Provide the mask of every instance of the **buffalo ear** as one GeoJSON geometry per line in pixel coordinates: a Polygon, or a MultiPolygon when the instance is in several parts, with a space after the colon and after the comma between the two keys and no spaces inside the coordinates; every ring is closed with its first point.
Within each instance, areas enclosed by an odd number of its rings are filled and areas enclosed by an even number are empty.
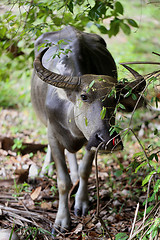
{"type": "Polygon", "coordinates": [[[120,103],[125,107],[124,109],[122,108],[119,110],[127,112],[131,112],[135,109],[137,109],[141,107],[145,107],[147,103],[146,99],[141,95],[137,93],[138,94],[131,95],[127,97],[125,97],[121,96],[117,101],[117,104],[120,103]]]}
{"type": "Polygon", "coordinates": [[[117,99],[117,104],[120,103],[126,108],[122,109],[124,108],[120,109],[127,112],[132,112],[136,105],[136,109],[142,107],[146,106],[147,103],[145,98],[144,98],[142,93],[141,93],[144,89],[144,87],[146,83],[143,77],[137,86],[137,80],[133,82],[127,83],[129,82],[125,83],[119,82],[117,86],[116,85],[117,99]]]}
{"type": "Polygon", "coordinates": [[[143,76],[130,67],[124,64],[123,63],[123,67],[124,67],[129,71],[130,71],[133,76],[134,76],[135,80],[131,82],[118,82],[117,87],[116,85],[117,99],[117,104],[120,103],[126,108],[124,109],[123,110],[123,111],[132,112],[135,107],[136,107],[136,109],[146,105],[146,101],[144,97],[142,96],[141,92],[145,89],[146,83],[146,82],[143,76]]]}
{"type": "Polygon", "coordinates": [[[136,109],[142,107],[146,106],[146,100],[141,92],[143,91],[145,83],[144,81],[146,80],[142,79],[142,83],[140,84],[139,85],[138,83],[139,87],[137,86],[137,81],[138,80],[134,81],[135,85],[134,86],[132,81],[131,83],[125,83],[119,82],[117,86],[116,85],[117,99],[117,104],[120,103],[125,107],[123,110],[123,108],[120,110],[127,112],[132,112],[136,105],[136,109]]]}

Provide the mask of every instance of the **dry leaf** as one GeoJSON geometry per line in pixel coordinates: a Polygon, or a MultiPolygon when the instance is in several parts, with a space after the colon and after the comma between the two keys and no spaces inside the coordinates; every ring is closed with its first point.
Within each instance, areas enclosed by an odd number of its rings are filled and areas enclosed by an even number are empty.
{"type": "Polygon", "coordinates": [[[40,187],[42,186],[38,187],[34,190],[32,192],[30,196],[31,196],[31,198],[33,201],[37,199],[41,191],[42,187],[40,187]]]}
{"type": "MultiPolygon", "coordinates": [[[[27,194],[23,200],[24,201],[22,201],[25,206],[30,209],[34,209],[35,208],[34,203],[34,202],[31,198],[29,194],[27,194]]],[[[20,203],[19,204],[20,206],[20,203]]]]}
{"type": "Polygon", "coordinates": [[[92,221],[91,217],[87,216],[88,217],[85,217],[83,221],[84,221],[84,223],[88,229],[92,229],[90,228],[94,227],[94,225],[92,221]]]}
{"type": "Polygon", "coordinates": [[[80,223],[79,223],[74,231],[75,234],[77,234],[82,231],[83,225],[80,223]]]}
{"type": "Polygon", "coordinates": [[[89,237],[99,237],[99,234],[94,231],[90,231],[92,232],[89,232],[89,237]]]}
{"type": "Polygon", "coordinates": [[[52,209],[52,203],[50,202],[42,202],[41,204],[41,208],[46,209],[52,209]]]}

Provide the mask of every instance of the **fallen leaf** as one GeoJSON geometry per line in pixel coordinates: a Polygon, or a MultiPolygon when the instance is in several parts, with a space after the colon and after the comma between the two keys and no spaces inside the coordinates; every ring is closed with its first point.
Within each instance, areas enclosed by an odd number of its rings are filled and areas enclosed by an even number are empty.
{"type": "MultiPolygon", "coordinates": [[[[30,195],[28,194],[27,193],[22,201],[25,206],[30,209],[34,209],[35,208],[34,203],[34,201],[32,200],[30,195]]],[[[19,204],[20,206],[20,203],[19,204]]]]}
{"type": "Polygon", "coordinates": [[[77,240],[82,240],[82,235],[81,235],[79,236],[78,236],[77,240]]]}
{"type": "Polygon", "coordinates": [[[83,221],[84,221],[84,223],[88,229],[92,229],[90,228],[94,227],[94,223],[93,225],[92,218],[88,216],[86,217],[85,217],[83,221]]]}
{"type": "Polygon", "coordinates": [[[33,201],[37,199],[41,191],[42,187],[40,186],[38,187],[34,190],[32,192],[30,196],[31,196],[31,198],[33,201]]]}
{"type": "Polygon", "coordinates": [[[98,237],[100,235],[94,231],[90,231],[92,232],[89,232],[89,237],[98,237]]]}
{"type": "Polygon", "coordinates": [[[74,231],[75,234],[77,234],[82,231],[83,225],[80,223],[79,223],[74,231]]]}
{"type": "Polygon", "coordinates": [[[42,202],[41,204],[41,208],[46,209],[52,209],[52,203],[50,202],[42,202]]]}

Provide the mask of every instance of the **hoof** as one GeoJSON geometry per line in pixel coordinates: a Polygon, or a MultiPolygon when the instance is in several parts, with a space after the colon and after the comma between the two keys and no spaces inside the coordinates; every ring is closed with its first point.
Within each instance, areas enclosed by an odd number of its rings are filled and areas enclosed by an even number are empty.
{"type": "Polygon", "coordinates": [[[67,233],[70,229],[70,227],[68,228],[67,229],[62,227],[58,226],[55,225],[52,229],[51,233],[52,235],[52,239],[56,239],[55,240],[60,238],[56,235],[63,233],[61,234],[63,234],[67,233]]]}
{"type": "Polygon", "coordinates": [[[81,217],[82,215],[82,217],[87,215],[88,213],[88,207],[84,207],[80,208],[75,208],[74,211],[75,216],[81,217]]]}
{"type": "Polygon", "coordinates": [[[80,217],[82,216],[82,210],[80,209],[75,208],[74,211],[74,215],[80,217]]]}
{"type": "Polygon", "coordinates": [[[57,236],[57,235],[59,232],[59,230],[55,228],[52,228],[51,235],[53,240],[54,238],[54,240],[58,239],[57,236]]]}

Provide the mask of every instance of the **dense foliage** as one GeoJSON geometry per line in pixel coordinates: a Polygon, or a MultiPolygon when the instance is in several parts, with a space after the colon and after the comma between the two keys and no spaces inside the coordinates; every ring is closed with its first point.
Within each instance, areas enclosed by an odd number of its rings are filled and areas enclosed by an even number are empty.
{"type": "MultiPolygon", "coordinates": [[[[63,28],[64,26],[69,24],[81,30],[89,29],[90,32],[95,25],[98,31],[109,35],[109,37],[117,34],[121,28],[125,34],[129,34],[131,31],[131,27],[138,27],[137,23],[132,19],[123,17],[124,10],[123,6],[119,1],[109,0],[93,1],[95,0],[82,0],[78,1],[72,0],[51,0],[41,1],[35,0],[27,1],[19,1],[11,0],[9,1],[3,1],[2,10],[4,6],[3,14],[0,17],[0,54],[1,58],[0,67],[0,85],[3,90],[4,86],[4,82],[8,82],[11,80],[13,81],[7,84],[11,87],[17,83],[12,80],[21,79],[21,81],[25,81],[25,79],[30,77],[30,68],[31,68],[34,55],[34,40],[44,32],[49,31],[55,31],[63,28]],[[108,23],[104,25],[104,20],[107,19],[108,23]]],[[[12,99],[15,99],[15,94],[12,92],[10,93],[6,91],[7,98],[0,97],[0,104],[5,107],[9,106],[11,107],[16,105],[15,101],[9,101],[9,95],[13,95],[12,99]]],[[[30,100],[26,96],[27,92],[22,87],[21,92],[22,90],[21,98],[16,99],[17,103],[24,105],[28,104],[30,100]]]]}

